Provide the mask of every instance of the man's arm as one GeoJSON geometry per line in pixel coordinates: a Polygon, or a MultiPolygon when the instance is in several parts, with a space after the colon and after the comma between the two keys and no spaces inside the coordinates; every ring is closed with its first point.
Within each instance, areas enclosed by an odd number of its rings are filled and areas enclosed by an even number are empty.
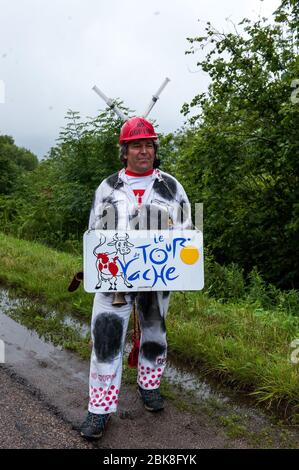
{"type": "Polygon", "coordinates": [[[88,226],[89,230],[94,230],[97,228],[97,224],[99,216],[99,208],[103,200],[103,196],[102,192],[103,188],[103,182],[102,182],[95,192],[89,218],[89,224],[88,226]]]}

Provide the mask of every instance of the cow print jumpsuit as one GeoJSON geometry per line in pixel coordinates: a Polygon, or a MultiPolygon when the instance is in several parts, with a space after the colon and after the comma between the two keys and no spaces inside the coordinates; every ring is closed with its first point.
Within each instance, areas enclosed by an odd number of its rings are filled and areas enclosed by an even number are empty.
{"type": "MultiPolygon", "coordinates": [[[[91,333],[93,344],[90,367],[89,402],[89,411],[96,414],[103,414],[116,412],[119,398],[122,370],[122,358],[126,334],[133,301],[136,300],[141,332],[141,339],[138,366],[138,376],[137,381],[140,387],[149,390],[155,389],[159,387],[166,362],[167,349],[165,320],[169,303],[170,292],[149,292],[127,293],[125,297],[128,304],[119,307],[112,305],[113,293],[96,293],[94,299],[91,326],[91,333]]],[[[90,215],[89,229],[109,229],[127,230],[132,228],[131,222],[139,214],[136,198],[130,186],[124,168],[117,173],[104,180],[97,189],[90,215]],[[111,207],[113,208],[115,227],[107,226],[107,221],[103,224],[104,216],[111,207]]],[[[180,228],[191,229],[191,222],[189,202],[182,185],[174,178],[156,168],[152,174],[152,178],[144,193],[142,200],[142,206],[145,211],[151,204],[167,209],[173,229],[180,228]]],[[[147,228],[143,224],[134,228],[147,228]]]]}

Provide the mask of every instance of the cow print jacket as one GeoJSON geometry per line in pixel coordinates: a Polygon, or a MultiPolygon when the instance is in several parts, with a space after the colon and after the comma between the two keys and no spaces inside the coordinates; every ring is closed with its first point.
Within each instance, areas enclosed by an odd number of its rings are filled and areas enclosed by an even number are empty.
{"type": "Polygon", "coordinates": [[[164,172],[158,169],[154,169],[151,182],[147,187],[143,196],[141,207],[138,207],[135,196],[129,184],[125,172],[125,168],[110,176],[103,181],[96,190],[89,220],[89,229],[107,229],[114,230],[143,229],[155,228],[190,229],[192,225],[190,203],[183,187],[175,178],[164,172]],[[151,212],[154,207],[157,215],[160,210],[163,216],[167,213],[167,223],[165,226],[165,217],[162,217],[162,226],[154,227],[144,223],[144,220],[149,220],[146,214],[150,208],[151,212]],[[141,213],[144,217],[142,223],[141,213]]]}

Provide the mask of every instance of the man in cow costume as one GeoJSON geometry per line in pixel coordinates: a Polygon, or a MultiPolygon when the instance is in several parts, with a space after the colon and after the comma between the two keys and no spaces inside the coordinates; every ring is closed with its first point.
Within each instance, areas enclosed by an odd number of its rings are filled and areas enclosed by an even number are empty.
{"type": "MultiPolygon", "coordinates": [[[[102,436],[106,424],[111,414],[117,411],[122,371],[122,358],[126,333],[133,302],[136,300],[141,332],[140,347],[138,362],[138,392],[147,411],[159,411],[165,407],[159,389],[162,375],[165,367],[167,348],[165,322],[169,301],[169,292],[152,292],[125,293],[126,304],[121,306],[113,306],[113,293],[95,293],[91,325],[93,347],[91,355],[88,415],[81,428],[81,435],[88,439],[96,439],[102,436]]],[[[99,229],[112,228],[120,231],[145,228],[138,216],[141,212],[145,213],[152,207],[157,206],[167,212],[167,220],[172,229],[191,229],[190,209],[187,196],[181,184],[173,177],[158,169],[157,150],[158,146],[156,133],[150,122],[143,118],[133,117],[126,121],[121,130],[120,137],[120,159],[124,165],[123,169],[104,180],[97,189],[90,215],[89,229],[99,229]],[[109,209],[113,208],[115,227],[109,226],[104,221],[109,209]]]]}

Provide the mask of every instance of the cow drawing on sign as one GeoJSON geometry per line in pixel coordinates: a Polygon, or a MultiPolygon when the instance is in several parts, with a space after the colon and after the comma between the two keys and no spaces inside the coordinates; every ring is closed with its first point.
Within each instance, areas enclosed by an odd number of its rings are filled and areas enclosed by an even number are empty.
{"type": "Polygon", "coordinates": [[[116,251],[110,252],[99,250],[106,242],[106,238],[102,233],[100,237],[100,243],[94,248],[93,253],[96,258],[96,266],[98,277],[98,282],[95,288],[100,289],[103,281],[109,281],[110,285],[109,290],[117,290],[117,278],[120,277],[122,278],[126,287],[130,288],[134,286],[127,281],[127,277],[119,268],[117,261],[121,255],[123,259],[123,265],[125,265],[125,255],[129,254],[131,251],[130,247],[135,246],[128,241],[129,235],[127,234],[120,236],[116,233],[111,241],[106,246],[114,246],[116,251]]]}

